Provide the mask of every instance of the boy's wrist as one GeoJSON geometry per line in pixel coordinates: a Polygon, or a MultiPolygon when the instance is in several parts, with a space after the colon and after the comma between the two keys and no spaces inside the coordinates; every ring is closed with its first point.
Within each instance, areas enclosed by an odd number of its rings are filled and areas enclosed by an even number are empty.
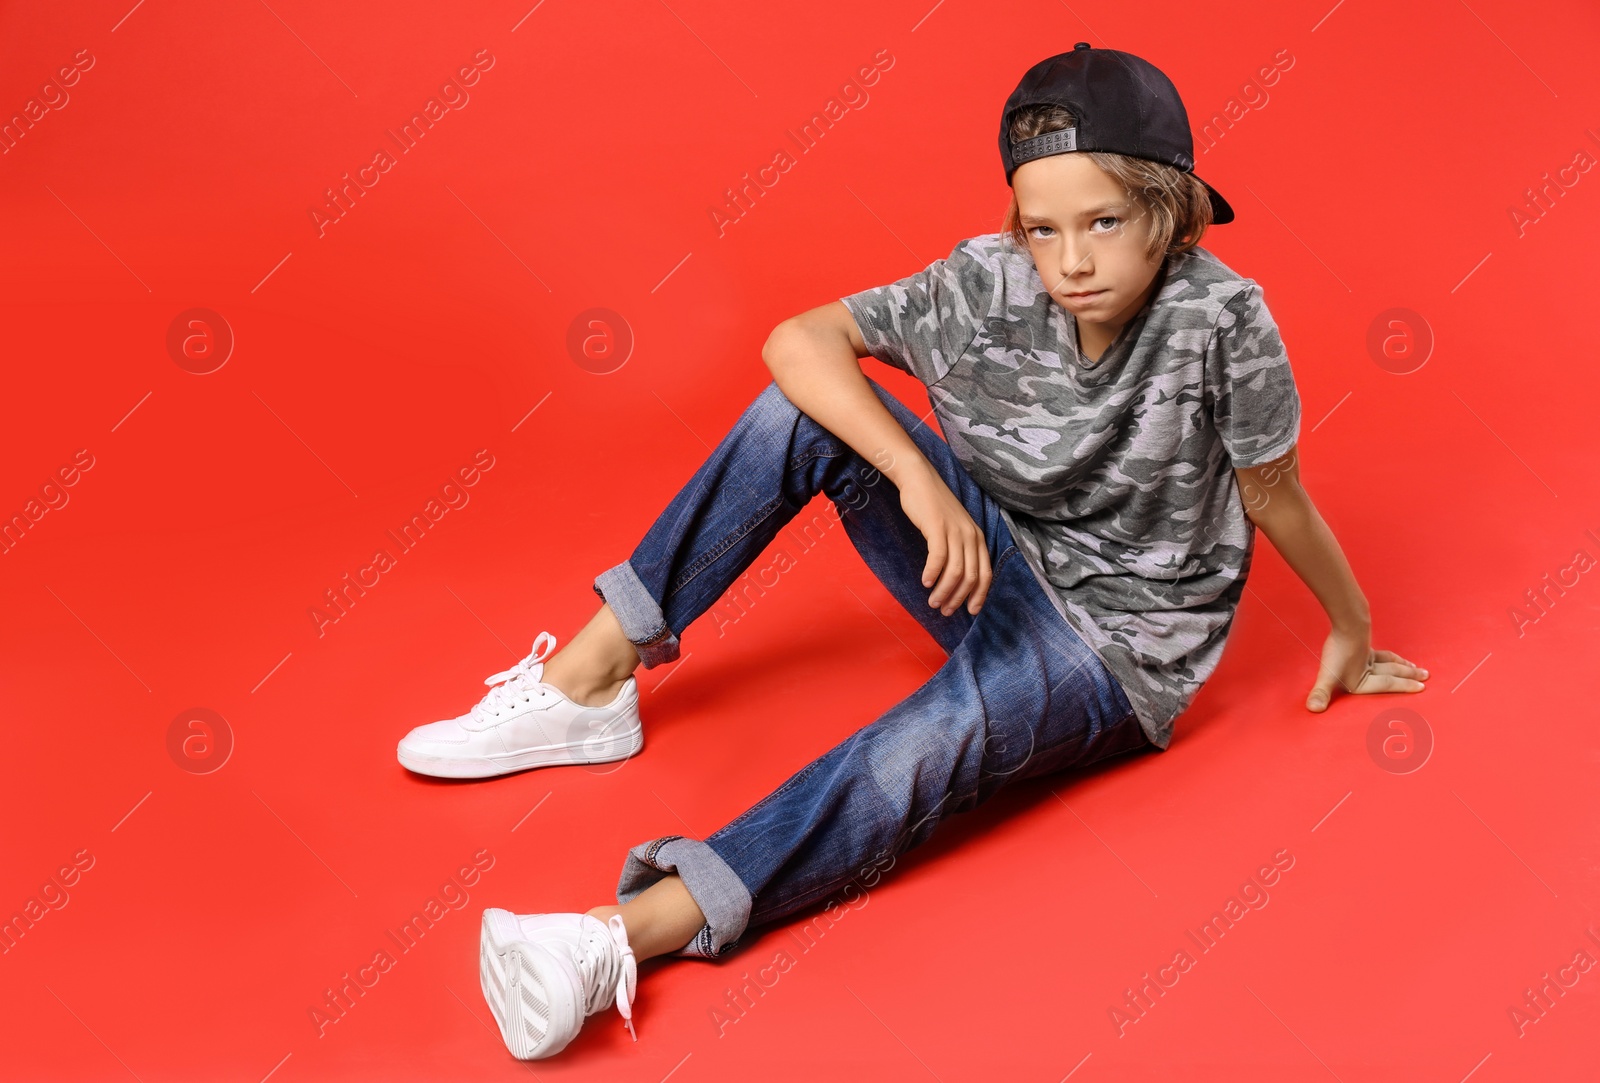
{"type": "Polygon", "coordinates": [[[1330,614],[1330,619],[1333,631],[1350,636],[1365,635],[1370,636],[1372,625],[1370,610],[1363,604],[1359,609],[1348,613],[1330,614]]]}
{"type": "Polygon", "coordinates": [[[942,484],[943,480],[928,459],[913,445],[911,451],[895,455],[886,449],[880,453],[878,469],[885,476],[902,492],[918,486],[937,482],[942,484]]]}

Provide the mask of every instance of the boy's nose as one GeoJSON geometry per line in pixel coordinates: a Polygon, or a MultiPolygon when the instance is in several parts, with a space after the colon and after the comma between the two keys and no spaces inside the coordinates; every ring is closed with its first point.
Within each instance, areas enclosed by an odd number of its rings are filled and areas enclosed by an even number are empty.
{"type": "Polygon", "coordinates": [[[1086,246],[1078,247],[1069,242],[1064,246],[1062,266],[1061,270],[1064,278],[1070,278],[1076,275],[1092,273],[1091,253],[1086,246]]]}

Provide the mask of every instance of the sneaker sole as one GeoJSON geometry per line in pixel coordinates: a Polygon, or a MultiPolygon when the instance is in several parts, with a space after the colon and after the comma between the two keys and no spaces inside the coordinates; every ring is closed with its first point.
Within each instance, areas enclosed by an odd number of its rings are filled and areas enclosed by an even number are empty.
{"type": "Polygon", "coordinates": [[[643,748],[643,726],[596,741],[540,747],[497,756],[453,758],[420,754],[399,746],[397,753],[399,764],[414,772],[442,778],[475,778],[492,777],[545,766],[574,765],[612,762],[633,756],[643,748]]]}
{"type": "Polygon", "coordinates": [[[560,1052],[576,1036],[583,1020],[571,989],[579,979],[569,960],[565,965],[554,953],[523,938],[515,914],[503,909],[491,908],[484,910],[480,939],[480,985],[508,1050],[520,1060],[542,1059],[560,1052]]]}

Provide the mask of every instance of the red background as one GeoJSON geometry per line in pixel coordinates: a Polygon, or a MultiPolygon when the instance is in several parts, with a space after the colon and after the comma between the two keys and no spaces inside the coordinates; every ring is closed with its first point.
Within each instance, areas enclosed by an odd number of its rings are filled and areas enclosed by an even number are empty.
{"type": "MultiPolygon", "coordinates": [[[[1509,1011],[1582,949],[1600,960],[1594,661],[1600,599],[1592,312],[1600,172],[1575,171],[1532,223],[1526,190],[1600,146],[1596,12],[1582,3],[1266,4],[815,4],[794,8],[720,2],[328,7],[299,0],[222,4],[0,5],[0,116],[13,116],[81,49],[94,59],[62,101],[0,157],[5,384],[0,515],[17,515],[80,449],[94,464],[0,559],[3,594],[0,915],[16,914],[75,853],[93,865],[0,960],[4,1077],[26,1079],[672,1078],[1486,1080],[1594,1078],[1600,969],[1589,970],[1521,1035],[1509,1011]],[[399,768],[393,746],[410,727],[463,712],[543,629],[567,641],[595,611],[592,577],[619,561],[769,377],[759,348],[780,319],[920,269],[964,237],[997,230],[1008,198],[995,145],[1000,105],[1027,66],[1080,40],[1145,56],[1174,78],[1196,127],[1243,94],[1254,100],[1196,166],[1239,210],[1203,244],[1266,289],[1305,401],[1301,472],[1373,605],[1376,641],[1433,671],[1426,694],[1339,698],[1320,716],[1304,709],[1327,623],[1318,603],[1264,539],[1223,665],[1178,724],[1171,751],[1021,786],[944,828],[803,953],[796,922],[758,931],[726,961],[649,964],[641,981],[636,1045],[609,1011],[558,1058],[522,1066],[505,1051],[476,984],[480,910],[581,910],[611,900],[626,847],[664,832],[706,835],[927,679],[943,657],[834,529],[736,622],[697,624],[677,665],[639,671],[647,748],[616,771],[542,770],[471,784],[434,783],[399,768]],[[309,612],[482,448],[495,458],[469,497],[321,635],[309,612]],[[1247,917],[1120,1037],[1109,1013],[1279,850],[1295,862],[1247,917]],[[481,850],[494,862],[434,930],[320,1036],[309,1012],[481,850]],[[311,212],[481,49],[495,59],[463,102],[320,236],[311,212]],[[214,311],[236,340],[225,365],[197,376],[168,354],[168,327],[192,307],[214,311]],[[218,712],[235,745],[220,769],[197,775],[168,750],[168,730],[196,706],[218,712]],[[634,341],[625,365],[600,374],[568,352],[569,327],[598,306],[634,341]],[[1398,306],[1434,347],[1415,372],[1389,372],[1366,344],[1376,316],[1398,306]],[[801,155],[789,138],[883,49],[894,62],[817,145],[801,155]],[[1367,738],[1399,706],[1434,744],[1422,768],[1402,774],[1367,738]],[[783,949],[797,962],[721,1032],[712,1009],[783,949]],[[788,146],[797,163],[722,230],[725,193],[788,146]],[[1263,99],[1242,87],[1283,49],[1294,61],[1263,99]]],[[[920,384],[870,361],[867,372],[925,413],[920,384]]]]}

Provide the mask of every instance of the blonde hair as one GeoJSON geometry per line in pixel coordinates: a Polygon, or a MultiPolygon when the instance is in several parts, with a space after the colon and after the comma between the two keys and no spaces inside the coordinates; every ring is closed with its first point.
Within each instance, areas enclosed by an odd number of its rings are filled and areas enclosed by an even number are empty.
{"type": "MultiPolygon", "coordinates": [[[[1212,222],[1213,211],[1207,189],[1193,174],[1162,163],[1115,153],[1085,151],[1094,164],[1117,182],[1151,222],[1145,257],[1150,260],[1180,253],[1196,246],[1212,222]]],[[[1012,143],[1076,125],[1072,111],[1057,105],[1037,105],[1020,110],[1012,121],[1008,135],[1012,143]]],[[[1028,237],[1020,221],[1020,211],[1014,190],[1001,230],[1021,248],[1028,248],[1028,237]]]]}

